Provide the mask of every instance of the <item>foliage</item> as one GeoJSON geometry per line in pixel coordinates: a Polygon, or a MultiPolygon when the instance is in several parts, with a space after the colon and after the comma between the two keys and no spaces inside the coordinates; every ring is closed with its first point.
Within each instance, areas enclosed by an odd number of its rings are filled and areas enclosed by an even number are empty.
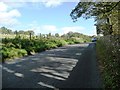
{"type": "Polygon", "coordinates": [[[69,43],[67,44],[78,44],[82,41],[75,39],[77,38],[72,38],[65,40],[69,43]]]}
{"type": "Polygon", "coordinates": [[[0,50],[0,54],[2,54],[2,59],[9,59],[13,58],[20,57],[27,55],[27,51],[23,49],[17,49],[13,47],[9,48],[11,47],[7,48],[9,47],[3,47],[1,51],[0,50]]]}
{"type": "Polygon", "coordinates": [[[0,29],[0,33],[3,34],[13,34],[12,30],[8,29],[5,27],[1,27],[0,29]]]}
{"type": "Polygon", "coordinates": [[[2,48],[1,52],[3,57],[2,58],[2,59],[6,59],[11,58],[24,56],[25,54],[30,55],[33,53],[38,52],[44,51],[45,50],[54,48],[59,47],[67,44],[66,43],[64,40],[58,39],[49,39],[45,38],[39,39],[31,39],[33,40],[25,39],[16,38],[14,39],[10,39],[4,38],[6,39],[2,39],[2,43],[4,44],[2,47],[2,48]],[[25,50],[26,52],[24,55],[25,50]]]}
{"type": "Polygon", "coordinates": [[[69,32],[66,34],[64,34],[60,37],[64,37],[62,38],[67,39],[65,40],[71,43],[71,44],[76,42],[76,43],[89,42],[90,42],[90,38],[92,37],[85,35],[84,35],[80,33],[76,32],[69,32]]]}
{"type": "Polygon", "coordinates": [[[93,17],[94,17],[96,22],[98,23],[94,24],[97,26],[97,33],[100,34],[98,33],[103,33],[104,35],[115,34],[120,34],[118,26],[119,25],[118,23],[119,19],[118,21],[119,13],[118,15],[120,2],[79,2],[77,6],[76,5],[75,9],[73,9],[70,15],[72,17],[73,21],[77,21],[77,17],[78,18],[82,16],[87,19],[93,17]],[[114,29],[115,28],[117,29],[114,29]]]}
{"type": "Polygon", "coordinates": [[[59,37],[59,34],[57,33],[56,32],[55,37],[59,37]]]}
{"type": "Polygon", "coordinates": [[[31,32],[31,35],[34,35],[34,31],[30,30],[26,31],[21,30],[19,31],[12,31],[12,30],[5,27],[1,27],[0,29],[0,33],[3,34],[12,34],[10,35],[17,34],[15,35],[20,34],[29,35],[31,32]]]}
{"type": "Polygon", "coordinates": [[[120,39],[119,40],[119,41],[115,41],[115,39],[119,38],[120,38],[119,34],[118,36],[117,34],[116,36],[107,36],[103,38],[100,38],[97,42],[97,47],[96,45],[97,49],[97,57],[100,63],[101,68],[100,66],[100,68],[102,73],[103,82],[104,84],[104,88],[120,88],[119,85],[120,70],[119,65],[120,65],[119,58],[119,54],[120,46],[119,46],[120,39]]]}

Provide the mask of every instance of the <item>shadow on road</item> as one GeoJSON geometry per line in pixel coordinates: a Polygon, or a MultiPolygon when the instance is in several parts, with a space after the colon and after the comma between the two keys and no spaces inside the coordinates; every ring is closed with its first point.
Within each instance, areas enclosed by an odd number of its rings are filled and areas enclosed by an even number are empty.
{"type": "Polygon", "coordinates": [[[96,71],[97,70],[93,70],[93,72],[91,72],[91,69],[93,69],[90,65],[93,64],[91,65],[95,64],[94,67],[97,64],[90,61],[89,63],[89,60],[93,60],[88,58],[89,56],[90,58],[91,52],[90,52],[92,49],[90,47],[94,46],[90,44],[89,45],[88,47],[88,44],[82,44],[80,45],[72,45],[64,47],[59,47],[61,48],[51,50],[36,54],[32,56],[26,57],[19,60],[23,60],[23,61],[15,63],[7,64],[3,64],[2,71],[2,87],[5,88],[63,88],[67,87],[76,88],[90,86],[85,84],[85,81],[91,83],[90,77],[95,77],[94,76],[94,71],[96,71]],[[89,52],[87,55],[84,54],[88,52],[89,52]],[[86,68],[85,69],[85,65],[88,65],[86,68]],[[90,75],[92,76],[89,77],[89,74],[90,75]],[[84,60],[85,58],[85,62],[84,60]],[[90,71],[89,69],[90,68],[90,71]],[[87,77],[89,78],[86,78],[87,77]]]}

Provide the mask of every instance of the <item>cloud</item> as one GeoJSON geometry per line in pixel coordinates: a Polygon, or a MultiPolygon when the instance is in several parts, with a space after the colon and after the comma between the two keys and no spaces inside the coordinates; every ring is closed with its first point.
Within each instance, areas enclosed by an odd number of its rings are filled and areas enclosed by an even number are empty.
{"type": "Polygon", "coordinates": [[[0,0],[3,2],[48,2],[49,1],[54,3],[55,2],[79,2],[81,0],[8,0],[10,1],[6,0],[0,0]]]}
{"type": "Polygon", "coordinates": [[[64,27],[60,29],[62,30],[61,34],[65,34],[71,31],[74,32],[83,32],[81,31],[85,30],[85,28],[80,26],[67,26],[69,27],[64,27]]]}
{"type": "Polygon", "coordinates": [[[54,25],[39,25],[37,21],[34,21],[30,23],[26,25],[24,26],[26,27],[22,27],[27,29],[25,30],[32,30],[36,33],[34,34],[39,34],[40,33],[45,34],[52,33],[53,34],[57,32],[58,28],[54,25]]]}
{"type": "Polygon", "coordinates": [[[42,29],[48,31],[49,32],[53,32],[57,31],[57,30],[56,26],[52,25],[44,25],[43,24],[42,29]]]}
{"type": "Polygon", "coordinates": [[[7,11],[8,6],[3,3],[4,2],[0,2],[0,12],[7,11]]]}
{"type": "Polygon", "coordinates": [[[42,4],[46,7],[56,7],[60,5],[64,2],[78,2],[81,0],[8,0],[10,1],[6,0],[1,0],[1,1],[11,5],[13,7],[21,7],[27,5],[28,1],[30,3],[37,3],[42,4]]]}
{"type": "Polygon", "coordinates": [[[38,21],[33,21],[33,22],[27,25],[25,26],[27,26],[26,29],[27,30],[35,30],[33,31],[37,34],[40,33],[44,34],[53,33],[51,34],[59,33],[60,35],[65,34],[71,31],[74,32],[84,32],[86,29],[84,27],[80,26],[70,26],[62,27],[58,27],[55,25],[40,25],[36,22],[38,21]]]}
{"type": "Polygon", "coordinates": [[[92,29],[86,28],[87,27],[77,26],[69,26],[67,27],[63,27],[59,30],[61,30],[60,35],[65,34],[71,31],[74,32],[78,32],[83,34],[92,36],[93,35],[97,35],[96,32],[96,27],[94,26],[93,25],[92,29]]]}
{"type": "Polygon", "coordinates": [[[42,3],[47,7],[54,7],[58,6],[62,4],[62,0],[42,0],[42,3]]]}
{"type": "Polygon", "coordinates": [[[79,0],[41,0],[42,3],[47,7],[55,7],[60,5],[65,2],[79,2],[79,0]]]}
{"type": "Polygon", "coordinates": [[[41,24],[41,25],[36,21],[32,21],[31,23],[19,26],[21,25],[18,26],[20,27],[19,30],[25,30],[25,31],[29,30],[33,30],[37,36],[39,33],[45,34],[52,33],[52,34],[59,33],[59,35],[62,35],[67,33],[71,31],[74,32],[82,33],[83,34],[93,36],[91,35],[96,35],[96,27],[94,26],[91,28],[89,28],[81,26],[67,26],[59,27],[55,25],[51,24],[41,24]]]}
{"type": "Polygon", "coordinates": [[[84,27],[80,26],[72,26],[58,27],[54,25],[40,25],[35,21],[34,21],[30,24],[24,26],[26,26],[26,30],[33,30],[34,31],[36,35],[40,33],[44,34],[53,33],[51,34],[59,33],[61,35],[65,34],[71,31],[74,32],[78,32],[83,34],[93,36],[91,35],[96,35],[96,30],[95,26],[90,30],[84,27]]]}
{"type": "Polygon", "coordinates": [[[21,15],[21,13],[16,9],[9,10],[9,8],[8,10],[9,6],[2,2],[0,2],[0,7],[1,5],[0,12],[0,23],[3,27],[4,25],[7,26],[5,25],[9,26],[10,25],[11,26],[19,23],[17,19],[17,17],[20,17],[21,15]]]}

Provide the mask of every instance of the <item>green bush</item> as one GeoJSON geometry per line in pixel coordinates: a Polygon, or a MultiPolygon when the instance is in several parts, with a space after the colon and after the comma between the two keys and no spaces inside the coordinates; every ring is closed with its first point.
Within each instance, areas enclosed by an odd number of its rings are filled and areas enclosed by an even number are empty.
{"type": "Polygon", "coordinates": [[[48,49],[56,48],[57,46],[55,43],[51,42],[47,42],[45,46],[47,50],[48,49]]]}
{"type": "Polygon", "coordinates": [[[0,50],[0,54],[2,54],[2,58],[3,60],[8,59],[19,57],[21,57],[27,55],[27,51],[23,49],[16,49],[12,47],[11,48],[3,47],[1,51],[0,50]]]}
{"type": "Polygon", "coordinates": [[[7,58],[8,54],[8,49],[6,47],[2,47],[2,50],[0,50],[0,54],[2,55],[2,59],[3,59],[7,58]]]}
{"type": "Polygon", "coordinates": [[[60,47],[68,44],[67,43],[65,40],[61,39],[56,39],[55,41],[54,39],[54,43],[58,46],[56,47],[60,47]]]}
{"type": "Polygon", "coordinates": [[[59,40],[59,46],[58,44],[59,47],[62,46],[69,44],[64,40],[60,39],[62,40],[59,40]]]}
{"type": "Polygon", "coordinates": [[[69,44],[75,44],[74,40],[72,39],[68,39],[65,41],[69,44]]]}
{"type": "Polygon", "coordinates": [[[75,44],[79,44],[80,42],[80,40],[75,39],[74,42],[75,44]]]}
{"type": "Polygon", "coordinates": [[[23,56],[27,55],[27,51],[23,49],[16,49],[18,50],[18,54],[19,56],[23,56]]]}

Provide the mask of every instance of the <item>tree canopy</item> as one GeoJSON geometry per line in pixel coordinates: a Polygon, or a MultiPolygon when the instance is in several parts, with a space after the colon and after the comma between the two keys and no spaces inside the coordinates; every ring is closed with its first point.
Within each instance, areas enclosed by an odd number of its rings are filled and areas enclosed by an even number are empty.
{"type": "Polygon", "coordinates": [[[96,23],[97,34],[100,34],[101,33],[105,35],[112,34],[120,34],[118,26],[119,25],[118,23],[119,19],[118,21],[119,12],[118,14],[119,11],[120,1],[118,2],[79,2],[77,6],[71,11],[70,15],[74,22],[76,22],[78,18],[82,17],[86,19],[93,18],[95,19],[96,23]]]}
{"type": "Polygon", "coordinates": [[[34,35],[35,34],[34,31],[30,30],[26,31],[22,30],[17,31],[16,29],[16,31],[12,31],[12,30],[5,27],[1,27],[0,29],[0,33],[3,34],[22,34],[29,35],[31,32],[31,35],[34,35]]]}

